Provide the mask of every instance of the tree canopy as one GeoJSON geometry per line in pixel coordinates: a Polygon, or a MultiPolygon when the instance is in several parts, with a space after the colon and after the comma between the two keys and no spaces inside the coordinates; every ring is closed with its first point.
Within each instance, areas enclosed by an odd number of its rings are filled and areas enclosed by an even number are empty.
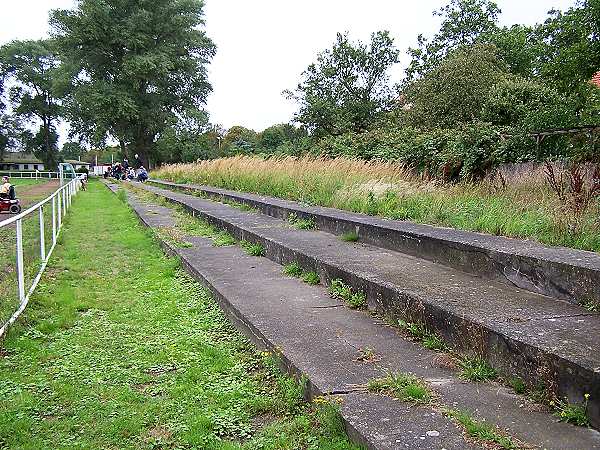
{"type": "Polygon", "coordinates": [[[203,30],[203,1],[197,0],[80,0],[74,10],[54,10],[51,15],[52,34],[57,44],[69,84],[65,93],[65,101],[74,130],[93,141],[109,136],[118,141],[123,150],[131,154],[137,153],[145,165],[154,154],[156,140],[170,125],[202,110],[212,86],[208,83],[206,67],[215,53],[215,47],[203,30]]]}
{"type": "Polygon", "coordinates": [[[496,3],[489,0],[450,0],[448,4],[433,13],[442,18],[441,28],[431,40],[427,40],[422,34],[418,36],[418,48],[409,48],[409,54],[412,58],[409,66],[406,71],[407,80],[413,80],[423,75],[434,68],[451,52],[461,47],[474,44],[480,36],[496,30],[498,16],[501,12],[496,3]]]}
{"type": "MultiPolygon", "coordinates": [[[[53,85],[59,62],[55,54],[52,43],[46,40],[37,41],[14,41],[0,48],[0,72],[3,78],[8,79],[10,83],[8,95],[13,115],[24,120],[32,120],[42,122],[35,134],[27,133],[24,140],[26,144],[44,163],[48,167],[56,167],[58,160],[58,155],[56,125],[61,114],[61,107],[60,100],[55,97],[53,85]]],[[[12,130],[6,134],[12,133],[14,138],[15,127],[13,122],[12,130]]]]}
{"type": "Polygon", "coordinates": [[[389,108],[397,95],[389,85],[388,70],[398,62],[399,53],[387,31],[372,33],[370,45],[350,42],[348,34],[338,34],[334,47],[319,54],[316,62],[310,65],[302,75],[302,79],[295,92],[287,92],[288,97],[296,100],[300,106],[295,119],[316,136],[331,134],[339,134],[349,130],[358,131],[367,129],[377,118],[379,114],[389,108]]]}

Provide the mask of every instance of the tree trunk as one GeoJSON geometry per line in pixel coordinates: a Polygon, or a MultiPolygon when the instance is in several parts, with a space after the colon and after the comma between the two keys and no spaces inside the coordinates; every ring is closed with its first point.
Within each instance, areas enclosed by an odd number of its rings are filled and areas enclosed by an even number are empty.
{"type": "Polygon", "coordinates": [[[150,148],[153,142],[153,138],[144,132],[140,132],[136,137],[133,143],[133,155],[137,154],[138,156],[135,160],[139,160],[144,167],[149,170],[150,169],[149,164],[150,164],[149,157],[150,148]]]}

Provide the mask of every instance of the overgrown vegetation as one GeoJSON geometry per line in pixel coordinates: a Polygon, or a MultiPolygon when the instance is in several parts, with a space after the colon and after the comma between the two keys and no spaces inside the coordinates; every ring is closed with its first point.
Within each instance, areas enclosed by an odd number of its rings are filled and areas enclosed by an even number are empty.
{"type": "Polygon", "coordinates": [[[325,402],[306,404],[302,398],[302,388],[296,381],[279,373],[275,356],[258,352],[231,326],[207,291],[180,270],[176,259],[166,257],[127,207],[102,186],[91,182],[89,192],[78,195],[73,204],[74,212],[67,220],[63,241],[70,244],[58,247],[48,273],[21,321],[9,331],[0,360],[0,443],[9,448],[55,449],[75,446],[85,448],[175,448],[192,447],[209,449],[294,448],[356,448],[347,439],[336,407],[325,402]],[[89,229],[94,229],[96,239],[89,239],[89,229]],[[112,214],[97,214],[109,210],[112,214]]]}
{"type": "Polygon", "coordinates": [[[167,166],[155,172],[154,176],[174,181],[207,184],[294,200],[316,205],[332,207],[391,218],[520,238],[535,239],[543,243],[596,251],[600,251],[600,234],[597,216],[600,212],[600,202],[591,202],[586,212],[580,215],[577,228],[565,227],[565,220],[569,215],[558,198],[547,185],[544,166],[533,166],[522,169],[505,170],[476,184],[464,182],[452,185],[424,180],[395,164],[381,161],[365,161],[341,157],[333,159],[307,156],[296,158],[262,158],[238,156],[230,158],[193,164],[167,166]]]}

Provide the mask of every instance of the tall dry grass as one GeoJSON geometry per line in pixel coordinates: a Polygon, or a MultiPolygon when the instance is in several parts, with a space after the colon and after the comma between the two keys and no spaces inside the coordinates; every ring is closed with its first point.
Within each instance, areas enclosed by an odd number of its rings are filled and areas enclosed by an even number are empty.
{"type": "Polygon", "coordinates": [[[264,158],[248,156],[238,156],[187,164],[167,165],[153,172],[152,177],[178,182],[202,184],[289,199],[316,205],[327,206],[391,218],[521,238],[532,238],[551,245],[561,245],[596,251],[600,251],[600,233],[597,221],[598,207],[594,208],[576,234],[565,229],[560,219],[558,202],[546,185],[542,168],[534,165],[506,167],[500,171],[502,176],[490,177],[478,183],[449,184],[423,179],[397,163],[346,158],[329,158],[306,155],[301,157],[278,157],[264,158]]]}

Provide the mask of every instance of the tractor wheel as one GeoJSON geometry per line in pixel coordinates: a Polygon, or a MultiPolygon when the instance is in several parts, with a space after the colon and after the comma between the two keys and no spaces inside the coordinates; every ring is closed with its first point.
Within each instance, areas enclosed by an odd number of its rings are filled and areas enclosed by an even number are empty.
{"type": "Polygon", "coordinates": [[[20,205],[11,205],[9,210],[11,214],[16,214],[20,213],[22,209],[20,205]]]}

